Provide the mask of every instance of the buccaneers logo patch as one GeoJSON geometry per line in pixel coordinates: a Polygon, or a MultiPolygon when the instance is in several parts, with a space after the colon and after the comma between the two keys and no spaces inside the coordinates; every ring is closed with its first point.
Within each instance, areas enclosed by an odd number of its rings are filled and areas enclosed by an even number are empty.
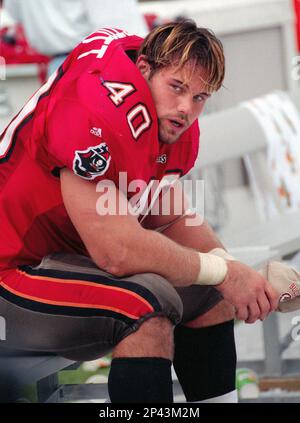
{"type": "Polygon", "coordinates": [[[111,158],[108,148],[107,143],[102,143],[97,146],[93,146],[83,151],[75,151],[75,157],[73,163],[73,169],[75,173],[85,179],[92,180],[99,176],[103,175],[107,170],[109,166],[111,158]]]}

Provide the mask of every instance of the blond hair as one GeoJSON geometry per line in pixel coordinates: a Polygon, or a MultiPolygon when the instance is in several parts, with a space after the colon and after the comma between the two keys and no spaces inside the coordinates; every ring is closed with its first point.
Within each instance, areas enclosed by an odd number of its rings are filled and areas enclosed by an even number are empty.
{"type": "Polygon", "coordinates": [[[186,64],[192,65],[191,70],[192,73],[200,66],[205,69],[205,80],[202,78],[206,85],[208,92],[216,91],[222,86],[225,70],[225,59],[222,44],[212,31],[205,28],[198,28],[193,20],[184,20],[178,23],[170,23],[157,27],[148,34],[141,46],[138,55],[145,55],[152,68],[152,72],[165,67],[174,66],[181,70],[186,64]]]}

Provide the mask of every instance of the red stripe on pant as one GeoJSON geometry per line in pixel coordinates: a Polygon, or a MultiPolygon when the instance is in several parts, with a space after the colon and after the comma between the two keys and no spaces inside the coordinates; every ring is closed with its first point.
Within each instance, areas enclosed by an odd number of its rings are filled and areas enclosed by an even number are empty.
{"type": "Polygon", "coordinates": [[[50,277],[29,275],[24,272],[17,269],[6,271],[0,273],[0,285],[13,294],[23,298],[47,304],[84,308],[101,309],[105,309],[122,314],[132,319],[138,319],[145,314],[152,313],[154,310],[151,304],[141,296],[127,289],[101,284],[101,276],[99,276],[99,283],[81,280],[67,279],[61,279],[50,277]]]}

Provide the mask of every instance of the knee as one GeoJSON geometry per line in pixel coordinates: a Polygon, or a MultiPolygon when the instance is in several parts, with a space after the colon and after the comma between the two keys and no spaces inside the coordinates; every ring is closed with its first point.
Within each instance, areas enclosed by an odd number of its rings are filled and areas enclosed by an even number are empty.
{"type": "Polygon", "coordinates": [[[162,357],[170,359],[173,357],[174,349],[174,340],[173,335],[174,331],[174,327],[172,323],[168,318],[162,317],[152,317],[141,323],[137,330],[124,338],[115,348],[113,352],[113,358],[122,357],[162,357]]]}
{"type": "Polygon", "coordinates": [[[152,309],[145,312],[138,311],[134,313],[140,317],[131,324],[124,327],[115,343],[113,357],[127,357],[148,356],[170,358],[173,353],[173,336],[174,326],[178,324],[182,319],[183,307],[182,300],[172,285],[165,279],[159,275],[148,273],[146,274],[133,275],[123,280],[136,284],[139,288],[139,292],[142,292],[145,300],[151,305],[152,309]]]}
{"type": "Polygon", "coordinates": [[[142,323],[138,330],[139,334],[143,333],[143,336],[148,337],[152,339],[159,339],[166,340],[173,336],[174,326],[168,318],[164,317],[152,317],[142,323]]]}
{"type": "Polygon", "coordinates": [[[155,317],[151,317],[139,324],[138,328],[126,339],[130,338],[137,340],[141,340],[149,345],[151,343],[153,346],[166,345],[173,346],[173,340],[174,326],[170,319],[163,316],[155,317]]]}
{"type": "MultiPolygon", "coordinates": [[[[168,324],[164,322],[169,320],[173,325],[177,325],[181,321],[183,313],[183,304],[179,295],[173,286],[163,277],[157,274],[146,273],[133,276],[127,279],[137,284],[144,289],[146,289],[145,298],[148,302],[151,297],[152,301],[153,311],[153,316],[151,316],[151,326],[161,325],[164,329],[168,324]],[[159,320],[155,320],[157,316],[159,320]]],[[[140,316],[143,321],[146,315],[141,316],[140,316]]]]}
{"type": "Polygon", "coordinates": [[[193,320],[186,323],[183,325],[192,328],[197,328],[211,326],[219,324],[225,322],[233,320],[235,316],[235,311],[233,306],[228,302],[223,300],[215,306],[204,314],[199,316],[193,320]]]}

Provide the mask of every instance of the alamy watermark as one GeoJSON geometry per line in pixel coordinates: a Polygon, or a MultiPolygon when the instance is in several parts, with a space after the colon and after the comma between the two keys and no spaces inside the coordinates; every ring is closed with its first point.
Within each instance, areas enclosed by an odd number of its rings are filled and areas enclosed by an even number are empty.
{"type": "Polygon", "coordinates": [[[187,208],[187,198],[189,202],[188,210],[185,221],[186,226],[198,226],[202,224],[204,220],[204,180],[179,180],[179,175],[172,174],[166,175],[160,180],[153,179],[148,183],[141,179],[136,179],[129,182],[127,172],[120,172],[119,177],[118,184],[110,180],[102,180],[97,183],[96,188],[96,192],[100,194],[96,204],[96,210],[99,216],[114,215],[122,216],[129,215],[140,217],[142,221],[147,216],[151,215],[158,216],[181,216],[187,208]]]}
{"type": "Polygon", "coordinates": [[[294,326],[291,332],[291,336],[294,341],[299,341],[300,339],[300,316],[298,315],[299,316],[294,316],[291,321],[291,324],[294,326]]]}

